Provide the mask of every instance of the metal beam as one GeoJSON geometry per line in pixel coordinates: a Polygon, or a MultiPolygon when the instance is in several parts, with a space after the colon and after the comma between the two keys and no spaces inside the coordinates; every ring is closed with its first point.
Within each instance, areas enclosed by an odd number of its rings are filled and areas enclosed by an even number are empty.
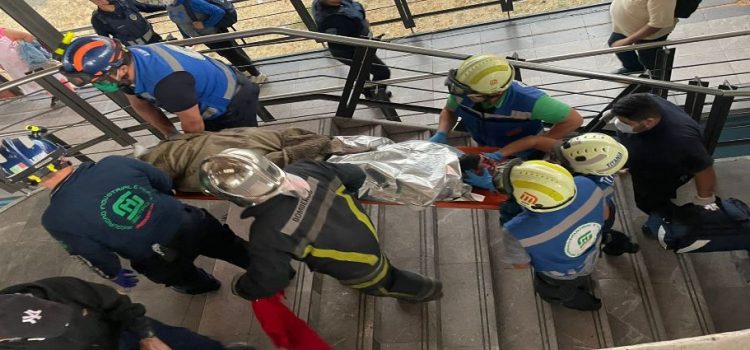
{"type": "MultiPolygon", "coordinates": [[[[110,136],[113,140],[122,146],[126,146],[135,143],[135,139],[126,133],[114,123],[75,93],[71,91],[50,74],[36,81],[45,89],[105,134],[110,136]]],[[[25,27],[40,43],[53,50],[60,44],[63,35],[24,1],[5,0],[0,2],[0,8],[17,22],[25,27]]]]}
{"type": "MultiPolygon", "coordinates": [[[[700,123],[702,116],[706,98],[706,94],[693,92],[687,92],[685,104],[684,109],[696,122],[700,123]]],[[[706,88],[709,84],[708,82],[704,82],[697,78],[689,81],[689,85],[699,85],[706,88]]]]}
{"type": "Polygon", "coordinates": [[[297,12],[302,22],[306,26],[309,31],[318,32],[317,25],[310,13],[302,0],[290,0],[293,6],[297,12]]]}
{"type": "Polygon", "coordinates": [[[375,49],[371,49],[366,47],[357,47],[354,53],[347,78],[336,113],[336,116],[351,118],[356,108],[361,93],[363,92],[365,83],[370,77],[370,69],[375,56],[375,49]]]}
{"type": "Polygon", "coordinates": [[[398,11],[403,24],[406,29],[416,28],[416,25],[413,16],[409,8],[407,1],[403,0],[394,0],[396,7],[398,11]]]}
{"type": "MultiPolygon", "coordinates": [[[[704,143],[709,154],[713,154],[717,146],[720,137],[729,114],[734,98],[733,96],[715,96],[704,131],[704,143]]],[[[730,90],[734,88],[725,83],[719,86],[719,89],[726,90],[730,90]]]]}
{"type": "MultiPolygon", "coordinates": [[[[671,77],[675,53],[675,48],[666,49],[668,48],[663,48],[657,51],[655,67],[651,74],[652,79],[664,81],[671,81],[671,77]]],[[[664,88],[653,88],[652,93],[666,99],[670,90],[664,88]]]]}

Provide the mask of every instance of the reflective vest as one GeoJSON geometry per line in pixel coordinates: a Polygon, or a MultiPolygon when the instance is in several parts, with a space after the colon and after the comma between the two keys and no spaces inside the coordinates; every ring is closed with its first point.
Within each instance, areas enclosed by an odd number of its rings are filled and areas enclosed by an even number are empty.
{"type": "Polygon", "coordinates": [[[347,0],[342,0],[341,5],[337,7],[325,6],[320,3],[320,0],[315,0],[313,4],[313,15],[318,26],[318,31],[320,32],[332,34],[339,34],[334,32],[330,33],[326,30],[328,29],[327,22],[333,16],[343,16],[359,22],[361,30],[359,36],[368,37],[370,33],[370,28],[368,23],[365,19],[364,9],[361,4],[355,1],[347,0]]]}
{"type": "Polygon", "coordinates": [[[122,42],[127,46],[134,45],[142,45],[148,43],[154,34],[152,26],[140,13],[138,9],[131,6],[128,3],[120,1],[113,1],[112,4],[123,13],[122,17],[97,10],[93,12],[92,16],[96,18],[106,25],[110,27],[112,33],[115,33],[114,37],[122,42]]]}
{"type": "Polygon", "coordinates": [[[538,120],[531,120],[531,113],[536,102],[539,98],[545,95],[541,90],[513,81],[509,89],[504,92],[502,105],[484,113],[468,96],[457,96],[456,100],[459,105],[455,111],[455,115],[461,118],[462,123],[469,131],[473,139],[481,146],[503,147],[512,142],[526,136],[539,134],[543,129],[543,123],[538,120]]]}
{"type": "Polygon", "coordinates": [[[198,104],[203,120],[213,119],[225,113],[229,104],[239,87],[235,73],[231,68],[220,62],[195,52],[176,46],[160,43],[142,46],[135,46],[130,48],[135,65],[135,94],[144,99],[158,106],[158,102],[155,98],[155,88],[160,81],[172,73],[182,71],[190,73],[195,80],[195,92],[198,99],[198,104]]]}
{"type": "Polygon", "coordinates": [[[615,183],[615,179],[614,176],[585,175],[581,175],[586,177],[595,182],[596,185],[602,190],[608,205],[614,205],[614,199],[615,191],[614,187],[615,183]]]}
{"type": "Polygon", "coordinates": [[[576,197],[573,202],[561,210],[543,213],[537,213],[526,210],[506,223],[504,228],[525,248],[531,258],[531,264],[537,272],[543,272],[549,275],[563,277],[576,274],[587,268],[598,255],[598,243],[601,238],[601,230],[604,224],[604,193],[595,183],[586,177],[576,176],[575,181],[577,192],[576,197]]]}

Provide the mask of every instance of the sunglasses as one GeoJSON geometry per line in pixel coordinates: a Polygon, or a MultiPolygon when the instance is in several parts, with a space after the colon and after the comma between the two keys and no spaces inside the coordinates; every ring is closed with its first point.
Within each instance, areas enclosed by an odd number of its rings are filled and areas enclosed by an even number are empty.
{"type": "Polygon", "coordinates": [[[111,80],[110,74],[115,68],[104,73],[101,72],[95,75],[93,75],[81,72],[61,72],[71,83],[78,87],[82,87],[89,84],[93,84],[99,82],[105,82],[111,80]]]}

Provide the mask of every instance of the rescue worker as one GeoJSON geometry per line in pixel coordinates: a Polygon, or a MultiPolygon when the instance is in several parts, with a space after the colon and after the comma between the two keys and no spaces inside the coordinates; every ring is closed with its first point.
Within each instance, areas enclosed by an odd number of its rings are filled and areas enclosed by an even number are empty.
{"type": "MultiPolygon", "coordinates": [[[[715,193],[716,183],[716,175],[713,166],[713,159],[706,149],[700,127],[686,112],[674,104],[658,96],[647,93],[640,93],[626,96],[618,100],[612,107],[612,112],[616,117],[614,124],[618,132],[618,137],[629,151],[630,156],[627,166],[632,178],[634,197],[637,207],[644,212],[654,217],[678,215],[682,209],[693,208],[684,206],[691,204],[709,210],[718,210],[715,193]]],[[[691,215],[689,209],[686,214],[691,215]]]]}
{"type": "Polygon", "coordinates": [[[93,11],[91,18],[91,23],[96,33],[101,36],[110,37],[117,39],[126,46],[155,43],[163,41],[162,37],[154,31],[152,25],[140,12],[154,12],[166,10],[166,6],[145,3],[141,0],[89,0],[97,6],[97,9],[93,11]]]}
{"type": "MultiPolygon", "coordinates": [[[[350,0],[313,0],[312,11],[319,32],[356,38],[372,38],[369,22],[366,18],[364,7],[359,2],[350,0]]],[[[328,46],[332,56],[347,66],[351,66],[356,47],[354,46],[330,42],[328,46]]],[[[390,69],[379,57],[375,56],[370,71],[374,82],[389,79],[391,75],[390,69]]],[[[378,89],[365,89],[364,95],[369,98],[377,97],[383,99],[389,97],[385,86],[379,86],[378,89]]]]}
{"type": "Polygon", "coordinates": [[[90,82],[103,92],[124,91],[134,111],[168,137],[180,134],[159,107],[178,116],[184,133],[212,131],[235,127],[257,127],[258,86],[229,66],[201,54],[176,46],[161,43],[125,48],[117,40],[98,36],[88,36],[75,39],[66,49],[63,56],[63,72],[80,86],[90,82]]]}
{"type": "Polygon", "coordinates": [[[82,350],[88,349],[153,350],[253,350],[247,343],[236,343],[226,346],[217,341],[184,328],[167,325],[145,315],[146,311],[142,304],[132,302],[127,295],[119,293],[111,287],[71,277],[53,277],[7,287],[0,291],[0,349],[18,349],[41,350],[51,349],[82,350]]]}
{"type": "Polygon", "coordinates": [[[438,132],[431,137],[430,142],[447,143],[448,134],[456,124],[459,118],[479,146],[503,147],[526,136],[542,134],[544,122],[554,125],[544,135],[556,139],[562,138],[582,125],[583,119],[577,111],[559,100],[548,96],[539,89],[514,81],[515,71],[508,61],[498,56],[485,54],[473,56],[467,59],[455,70],[451,70],[446,81],[450,95],[439,117],[438,132]]]}
{"type": "Polygon", "coordinates": [[[348,193],[357,191],[365,179],[365,173],[356,166],[348,164],[334,164],[307,160],[294,163],[282,170],[264,157],[248,150],[228,149],[219,154],[207,158],[201,166],[201,181],[206,192],[227,200],[246,208],[240,217],[255,218],[250,228],[250,263],[245,273],[235,277],[232,284],[234,293],[243,298],[251,300],[269,297],[285,288],[295,273],[290,264],[291,259],[303,261],[312,270],[332,276],[344,284],[370,295],[392,297],[411,302],[425,302],[440,298],[442,286],[440,282],[392,266],[381,249],[375,228],[357,200],[348,193]]]}
{"type": "MultiPolygon", "coordinates": [[[[616,256],[625,253],[636,253],[639,249],[638,244],[631,242],[629,237],[623,233],[612,228],[616,217],[616,211],[614,186],[615,182],[614,175],[623,168],[628,159],[628,151],[624,146],[608,135],[600,133],[586,133],[566,140],[558,140],[538,135],[528,136],[494,152],[501,157],[508,157],[525,150],[533,149],[545,152],[549,161],[561,165],[574,175],[587,177],[599,186],[604,193],[609,209],[609,218],[605,223],[603,229],[604,234],[602,251],[607,254],[616,256]]],[[[502,223],[507,221],[522,210],[516,203],[504,203],[502,210],[502,223]]]]}
{"type": "Polygon", "coordinates": [[[573,177],[563,166],[539,160],[533,160],[509,166],[503,176],[501,187],[506,193],[510,193],[523,208],[522,212],[503,225],[503,238],[506,250],[506,258],[517,268],[533,267],[535,290],[543,300],[577,310],[598,310],[601,306],[601,301],[586,290],[587,278],[594,270],[599,254],[597,247],[602,237],[601,230],[609,214],[603,191],[591,180],[582,176],[573,177]]]}
{"type": "Polygon", "coordinates": [[[201,255],[223,260],[242,268],[248,267],[247,242],[237,236],[203,209],[184,204],[173,197],[171,179],[158,169],[142,161],[120,156],[108,156],[97,162],[85,162],[74,168],[61,157],[61,148],[47,140],[19,139],[3,140],[0,152],[5,160],[1,165],[9,179],[16,182],[25,181],[51,190],[50,203],[41,217],[42,226],[72,255],[79,257],[97,273],[125,288],[135,287],[138,282],[137,274],[121,265],[118,255],[130,261],[131,267],[154,282],[170,286],[177,292],[188,294],[199,294],[219,289],[221,285],[214,277],[194,265],[194,260],[201,255]]]}
{"type": "MultiPolygon", "coordinates": [[[[229,32],[228,27],[237,20],[236,11],[229,0],[165,0],[168,15],[178,28],[183,36],[189,38],[229,32]],[[224,8],[216,5],[223,4],[224,8]]],[[[233,39],[224,41],[205,43],[209,48],[216,50],[215,52],[225,58],[238,69],[251,75],[251,80],[259,85],[267,81],[267,76],[259,71],[254,65],[251,59],[243,49],[237,45],[233,39]]]]}

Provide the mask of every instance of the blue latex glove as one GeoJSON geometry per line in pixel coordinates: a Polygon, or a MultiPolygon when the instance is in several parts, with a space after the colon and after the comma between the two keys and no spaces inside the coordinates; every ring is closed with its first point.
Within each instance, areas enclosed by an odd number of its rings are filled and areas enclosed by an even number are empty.
{"type": "Polygon", "coordinates": [[[131,270],[127,269],[121,269],[114,278],[110,279],[115,283],[120,286],[126,288],[131,288],[136,286],[139,281],[136,273],[131,270]]]}
{"type": "Polygon", "coordinates": [[[494,151],[496,152],[483,152],[482,155],[484,155],[486,157],[493,159],[497,161],[501,161],[504,157],[502,153],[498,151],[494,151]]]}
{"type": "Polygon", "coordinates": [[[439,131],[433,135],[428,141],[436,143],[440,143],[445,144],[447,143],[447,135],[445,132],[439,131]]]}
{"type": "Polygon", "coordinates": [[[464,182],[471,185],[475,187],[481,188],[495,192],[498,192],[494,184],[492,177],[489,172],[489,170],[485,168],[482,175],[478,175],[473,171],[468,171],[464,172],[464,182]]]}

